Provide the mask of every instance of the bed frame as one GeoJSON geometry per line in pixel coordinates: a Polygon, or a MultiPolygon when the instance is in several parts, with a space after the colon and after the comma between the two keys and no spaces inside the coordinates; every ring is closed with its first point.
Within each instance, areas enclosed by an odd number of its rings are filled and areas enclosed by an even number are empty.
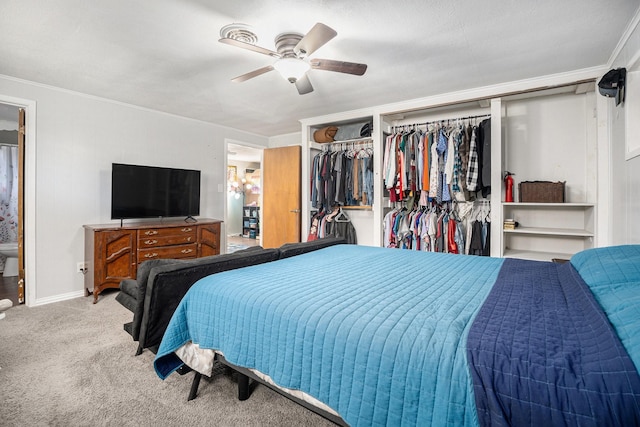
{"type": "MultiPolygon", "coordinates": [[[[316,406],[289,393],[283,389],[267,382],[263,380],[252,371],[246,368],[235,365],[229,362],[220,354],[216,353],[214,361],[232,370],[238,374],[238,400],[243,401],[248,399],[258,383],[263,385],[324,418],[340,426],[348,427],[348,424],[340,417],[334,414],[316,406]]],[[[196,398],[200,381],[203,375],[200,372],[194,371],[194,375],[188,398],[188,402],[196,398]]]]}

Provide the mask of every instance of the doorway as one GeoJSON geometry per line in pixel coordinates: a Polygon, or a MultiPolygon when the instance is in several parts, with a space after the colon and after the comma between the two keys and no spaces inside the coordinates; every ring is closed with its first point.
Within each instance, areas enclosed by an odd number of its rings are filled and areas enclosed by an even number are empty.
{"type": "Polygon", "coordinates": [[[19,259],[19,244],[22,240],[22,200],[23,152],[24,130],[24,111],[15,105],[0,103],[0,273],[0,299],[10,299],[14,305],[24,302],[24,281],[20,279],[19,270],[23,268],[19,259]]]}
{"type": "Polygon", "coordinates": [[[225,219],[226,241],[226,254],[261,244],[261,215],[262,181],[261,177],[263,149],[235,141],[226,141],[227,162],[226,190],[227,190],[225,219]]]}

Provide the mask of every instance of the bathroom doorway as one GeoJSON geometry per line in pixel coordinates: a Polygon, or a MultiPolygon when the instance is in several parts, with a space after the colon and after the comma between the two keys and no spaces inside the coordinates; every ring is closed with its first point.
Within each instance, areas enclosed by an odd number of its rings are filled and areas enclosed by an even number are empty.
{"type": "Polygon", "coordinates": [[[227,166],[226,187],[227,191],[225,220],[226,240],[226,254],[253,246],[260,245],[261,239],[261,217],[260,213],[262,183],[261,178],[262,148],[248,145],[238,142],[227,141],[226,145],[227,159],[227,166]]]}
{"type": "Polygon", "coordinates": [[[18,254],[22,251],[23,229],[22,211],[23,196],[23,187],[22,183],[24,158],[24,137],[25,111],[14,105],[0,103],[0,266],[0,299],[10,299],[14,305],[25,302],[24,287],[24,281],[19,272],[24,270],[24,258],[18,254]]]}

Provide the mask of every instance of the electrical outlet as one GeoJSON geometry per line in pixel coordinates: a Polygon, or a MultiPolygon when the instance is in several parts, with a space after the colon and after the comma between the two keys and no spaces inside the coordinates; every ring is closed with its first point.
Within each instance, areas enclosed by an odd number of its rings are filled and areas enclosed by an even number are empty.
{"type": "Polygon", "coordinates": [[[83,262],[78,262],[76,271],[83,274],[86,273],[87,269],[87,263],[83,262]]]}

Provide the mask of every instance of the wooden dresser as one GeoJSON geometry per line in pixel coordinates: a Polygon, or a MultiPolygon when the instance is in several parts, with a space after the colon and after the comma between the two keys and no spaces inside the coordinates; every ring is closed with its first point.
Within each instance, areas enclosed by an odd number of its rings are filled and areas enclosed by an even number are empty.
{"type": "Polygon", "coordinates": [[[157,259],[195,258],[220,254],[220,230],[222,221],[210,219],[198,219],[197,222],[190,223],[182,221],[147,222],[121,226],[112,224],[102,225],[84,225],[85,235],[85,260],[88,270],[85,274],[85,296],[93,293],[95,304],[102,290],[109,288],[117,288],[123,279],[136,278],[137,265],[146,260],[157,259]]]}

